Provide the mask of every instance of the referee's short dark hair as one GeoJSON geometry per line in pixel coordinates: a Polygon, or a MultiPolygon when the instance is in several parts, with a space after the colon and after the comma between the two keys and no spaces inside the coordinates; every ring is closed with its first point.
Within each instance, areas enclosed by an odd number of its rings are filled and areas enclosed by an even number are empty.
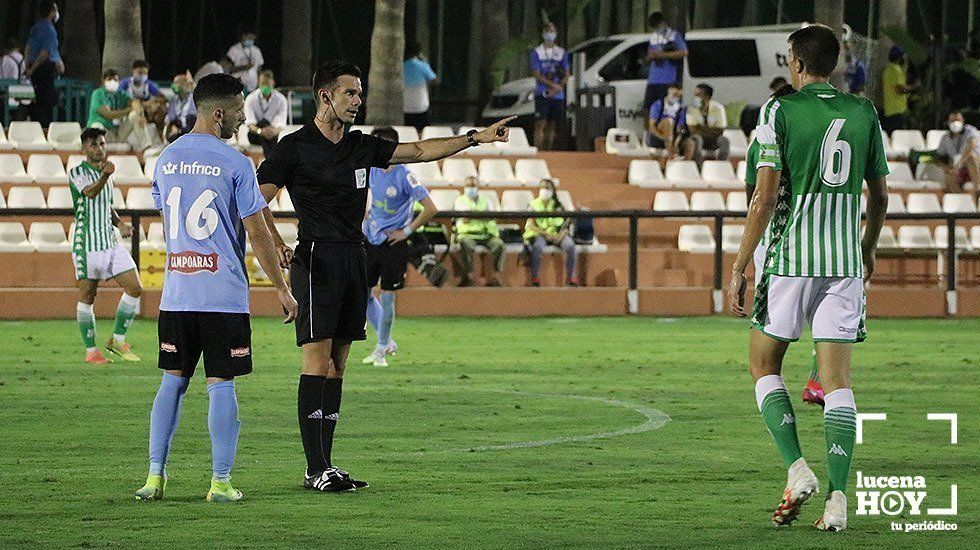
{"type": "Polygon", "coordinates": [[[197,82],[194,92],[194,100],[196,104],[200,104],[226,100],[242,93],[244,86],[241,80],[229,74],[220,73],[206,76],[197,82]]]}
{"type": "Polygon", "coordinates": [[[87,127],[81,132],[80,139],[83,144],[96,140],[98,137],[106,135],[106,130],[102,128],[98,127],[87,127]]]}
{"type": "Polygon", "coordinates": [[[399,142],[399,137],[397,131],[393,127],[389,126],[382,127],[378,127],[372,130],[371,135],[380,139],[391,141],[397,143],[399,142]]]}
{"type": "Polygon", "coordinates": [[[788,41],[793,50],[793,54],[802,64],[804,68],[809,74],[820,77],[828,77],[837,65],[840,49],[840,42],[832,29],[824,25],[814,24],[794,31],[789,37],[788,41]]]}
{"type": "Polygon", "coordinates": [[[357,78],[361,78],[361,72],[358,66],[352,63],[342,60],[330,60],[319,67],[314,74],[312,85],[314,95],[317,101],[321,101],[317,93],[319,90],[333,87],[339,77],[345,75],[352,76],[357,78]]]}

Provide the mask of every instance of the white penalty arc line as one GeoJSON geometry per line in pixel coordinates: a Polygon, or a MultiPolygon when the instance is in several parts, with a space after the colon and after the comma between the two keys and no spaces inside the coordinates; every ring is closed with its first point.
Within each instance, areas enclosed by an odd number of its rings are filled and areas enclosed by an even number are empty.
{"type": "Polygon", "coordinates": [[[628,409],[640,414],[647,419],[644,423],[618,430],[573,436],[564,436],[541,440],[517,442],[502,444],[465,447],[442,450],[420,451],[408,454],[419,455],[449,453],[499,451],[547,446],[573,442],[585,442],[600,439],[606,439],[652,431],[660,428],[667,424],[671,419],[666,413],[654,408],[609,398],[588,396],[521,392],[517,391],[483,390],[475,390],[492,393],[502,393],[516,396],[580,400],[598,402],[606,405],[628,409]]]}

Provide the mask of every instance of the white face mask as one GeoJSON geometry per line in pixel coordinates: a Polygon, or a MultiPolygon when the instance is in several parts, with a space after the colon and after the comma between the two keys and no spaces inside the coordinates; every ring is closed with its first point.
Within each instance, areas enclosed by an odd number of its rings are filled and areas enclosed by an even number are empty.
{"type": "Polygon", "coordinates": [[[692,104],[695,109],[700,109],[702,106],[702,101],[701,97],[697,96],[695,96],[693,100],[692,104]]]}
{"type": "Polygon", "coordinates": [[[954,121],[949,123],[949,128],[951,132],[956,133],[960,133],[963,129],[964,125],[964,121],[954,121]]]}
{"type": "Polygon", "coordinates": [[[114,93],[118,90],[119,86],[119,80],[108,80],[104,82],[104,86],[106,90],[110,93],[114,93]]]}
{"type": "Polygon", "coordinates": [[[548,201],[552,199],[553,195],[552,190],[544,188],[539,191],[539,198],[544,201],[548,201]]]}
{"type": "Polygon", "coordinates": [[[466,196],[471,199],[475,200],[478,196],[478,188],[476,187],[466,187],[464,191],[466,196]]]}

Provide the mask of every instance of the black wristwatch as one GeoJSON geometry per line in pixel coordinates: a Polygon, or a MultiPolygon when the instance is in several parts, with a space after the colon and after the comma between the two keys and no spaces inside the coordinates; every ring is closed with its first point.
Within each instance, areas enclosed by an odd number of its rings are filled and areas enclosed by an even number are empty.
{"type": "Polygon", "coordinates": [[[478,133],[476,129],[471,129],[465,134],[468,141],[469,147],[474,147],[480,144],[474,139],[474,135],[478,133]]]}

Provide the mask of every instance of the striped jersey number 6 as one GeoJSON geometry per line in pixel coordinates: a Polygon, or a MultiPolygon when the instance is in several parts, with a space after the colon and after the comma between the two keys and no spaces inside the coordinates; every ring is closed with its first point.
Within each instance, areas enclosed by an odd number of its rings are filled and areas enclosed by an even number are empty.
{"type": "Polygon", "coordinates": [[[838,138],[846,119],[838,118],[832,121],[826,132],[821,145],[820,168],[821,178],[824,183],[832,187],[838,187],[843,185],[848,181],[850,168],[851,154],[851,147],[849,143],[838,138]]]}
{"type": "MultiPolygon", "coordinates": [[[[188,211],[184,224],[186,230],[189,236],[197,240],[204,240],[214,233],[218,226],[219,218],[217,211],[209,206],[218,195],[212,190],[205,190],[195,200],[188,211]]],[[[168,221],[169,237],[172,241],[177,239],[179,230],[179,208],[182,189],[178,186],[174,186],[167,197],[167,204],[170,208],[168,221]]]]}

